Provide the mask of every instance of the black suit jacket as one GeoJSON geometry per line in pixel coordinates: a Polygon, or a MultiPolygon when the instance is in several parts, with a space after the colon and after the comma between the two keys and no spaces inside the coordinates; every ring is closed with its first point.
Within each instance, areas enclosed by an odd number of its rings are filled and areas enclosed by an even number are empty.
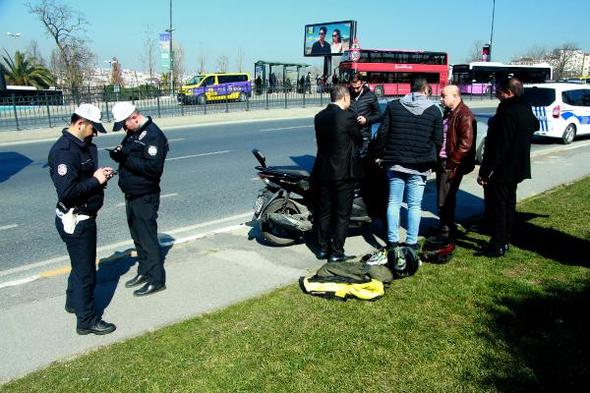
{"type": "Polygon", "coordinates": [[[317,153],[311,177],[313,181],[325,181],[344,180],[358,178],[362,175],[360,152],[363,138],[357,122],[353,114],[343,110],[338,105],[329,104],[326,108],[317,114],[314,119],[317,147],[317,153]]]}
{"type": "Polygon", "coordinates": [[[490,122],[485,144],[484,155],[479,173],[482,178],[499,182],[518,183],[527,178],[531,178],[530,151],[531,138],[534,132],[539,129],[539,123],[528,104],[522,98],[515,96],[501,102],[498,106],[496,114],[490,122]]]}

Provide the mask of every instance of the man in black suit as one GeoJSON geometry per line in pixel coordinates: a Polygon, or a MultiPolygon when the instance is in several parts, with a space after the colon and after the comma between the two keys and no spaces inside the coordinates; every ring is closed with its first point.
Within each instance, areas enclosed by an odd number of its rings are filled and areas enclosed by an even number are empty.
{"type": "Polygon", "coordinates": [[[501,101],[491,122],[488,130],[483,158],[478,177],[478,183],[484,187],[484,194],[488,224],[491,234],[489,244],[482,248],[478,254],[490,257],[502,257],[508,249],[508,244],[514,221],[517,184],[524,180],[531,177],[530,152],[531,137],[540,126],[529,105],[521,98],[524,89],[521,81],[515,78],[500,80],[496,88],[496,96],[501,101]]]}
{"type": "Polygon", "coordinates": [[[317,256],[321,260],[327,258],[331,262],[343,261],[352,258],[344,254],[344,244],[352,208],[354,188],[356,182],[362,175],[360,154],[363,138],[355,116],[346,110],[350,107],[350,94],[345,86],[337,85],[330,91],[331,103],[315,116],[314,122],[316,134],[317,154],[311,176],[312,185],[315,199],[314,216],[314,225],[320,250],[317,256]]]}

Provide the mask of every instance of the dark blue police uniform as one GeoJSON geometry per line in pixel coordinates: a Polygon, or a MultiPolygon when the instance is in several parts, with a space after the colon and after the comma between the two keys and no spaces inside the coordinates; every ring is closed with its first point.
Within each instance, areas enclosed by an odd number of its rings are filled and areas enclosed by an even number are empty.
{"type": "Polygon", "coordinates": [[[169,147],[167,139],[163,133],[149,116],[146,121],[137,131],[127,133],[121,144],[122,148],[119,154],[111,153],[111,157],[119,163],[119,185],[125,196],[127,220],[131,236],[134,242],[138,255],[138,274],[147,278],[147,283],[157,286],[165,285],[165,276],[164,263],[157,236],[157,220],[160,198],[160,180],[163,172],[164,164],[169,147]]]}
{"type": "Polygon", "coordinates": [[[50,172],[50,176],[56,188],[58,200],[66,209],[74,208],[74,213],[79,215],[80,220],[71,234],[65,232],[62,220],[56,216],[55,223],[58,233],[66,245],[71,263],[71,272],[68,279],[68,287],[66,291],[66,308],[75,309],[77,318],[77,329],[85,329],[91,327],[100,319],[96,312],[94,304],[94,291],[96,283],[96,252],[97,236],[95,219],[98,211],[103,206],[104,194],[104,187],[93,175],[98,168],[97,148],[93,143],[80,140],[69,132],[68,129],[63,129],[63,134],[56,142],[49,152],[48,161],[50,172]]]}

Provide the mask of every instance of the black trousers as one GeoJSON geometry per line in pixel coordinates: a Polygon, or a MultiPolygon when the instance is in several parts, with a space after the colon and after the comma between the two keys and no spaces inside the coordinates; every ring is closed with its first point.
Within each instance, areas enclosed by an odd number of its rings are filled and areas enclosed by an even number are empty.
{"type": "Polygon", "coordinates": [[[68,278],[68,286],[66,290],[66,306],[73,307],[76,311],[77,323],[77,328],[85,329],[96,323],[99,318],[96,313],[94,302],[94,292],[96,284],[96,254],[97,236],[96,221],[92,218],[82,221],[77,224],[73,234],[68,234],[64,232],[62,221],[56,217],[55,222],[56,228],[61,238],[66,245],[71,264],[71,271],[68,278]]]}
{"type": "Polygon", "coordinates": [[[440,228],[441,234],[448,235],[452,237],[456,235],[455,221],[456,205],[456,195],[459,189],[463,176],[461,172],[457,171],[455,177],[451,179],[451,171],[444,169],[444,162],[441,162],[436,171],[437,197],[437,201],[440,224],[440,228]]]}
{"type": "Polygon", "coordinates": [[[489,181],[484,188],[484,194],[487,224],[491,234],[490,242],[490,246],[496,248],[503,246],[509,242],[514,222],[516,202],[516,197],[517,183],[489,181]]]}
{"type": "Polygon", "coordinates": [[[128,226],[138,254],[138,274],[147,276],[149,283],[157,285],[165,283],[165,271],[163,265],[163,260],[157,234],[157,221],[160,198],[160,192],[133,198],[126,197],[126,210],[128,226]]]}
{"type": "Polygon", "coordinates": [[[344,255],[344,244],[346,237],[350,219],[354,194],[355,180],[349,180],[316,182],[313,184],[315,201],[314,206],[314,225],[320,249],[334,255],[344,255]]]}

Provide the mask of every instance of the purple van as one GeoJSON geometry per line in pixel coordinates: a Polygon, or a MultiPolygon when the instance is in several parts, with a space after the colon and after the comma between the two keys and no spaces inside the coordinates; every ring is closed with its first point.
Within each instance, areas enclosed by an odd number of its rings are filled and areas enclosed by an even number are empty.
{"type": "Polygon", "coordinates": [[[217,73],[215,74],[202,74],[196,76],[186,84],[182,86],[181,91],[178,96],[178,102],[185,104],[196,103],[203,104],[206,102],[214,101],[229,100],[244,101],[251,96],[252,87],[250,78],[248,73],[217,73]]]}

